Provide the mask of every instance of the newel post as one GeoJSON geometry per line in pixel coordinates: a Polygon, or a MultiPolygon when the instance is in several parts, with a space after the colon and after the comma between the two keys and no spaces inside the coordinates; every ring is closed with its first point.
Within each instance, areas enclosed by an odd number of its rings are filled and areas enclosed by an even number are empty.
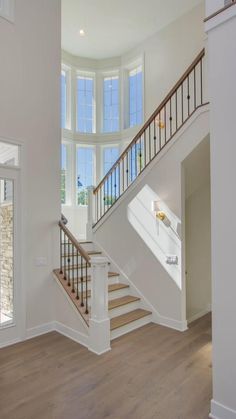
{"type": "Polygon", "coordinates": [[[86,239],[92,241],[93,237],[93,233],[92,229],[94,221],[94,205],[95,201],[93,192],[95,187],[91,186],[87,188],[88,194],[88,204],[87,215],[86,234],[86,239]]]}
{"type": "Polygon", "coordinates": [[[97,354],[101,354],[107,352],[110,348],[110,320],[108,314],[108,259],[104,257],[91,257],[90,261],[91,263],[91,317],[89,321],[89,345],[88,349],[97,354]]]}

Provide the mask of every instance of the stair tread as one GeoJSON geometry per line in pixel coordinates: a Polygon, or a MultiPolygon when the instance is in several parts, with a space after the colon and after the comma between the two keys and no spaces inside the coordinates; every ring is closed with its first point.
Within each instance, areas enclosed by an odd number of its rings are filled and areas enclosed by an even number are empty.
{"type": "Polygon", "coordinates": [[[147,316],[152,314],[152,312],[147,310],[141,309],[137,309],[127,313],[123,314],[116,317],[112,318],[110,322],[110,326],[111,330],[114,330],[118,328],[126,325],[132,322],[140,319],[147,316]]]}
{"type": "Polygon", "coordinates": [[[140,298],[138,297],[128,295],[123,297],[122,297],[111,300],[108,303],[108,309],[111,310],[115,308],[120,307],[127,304],[138,301],[140,301],[140,298]]]}
{"type": "MultiPolygon", "coordinates": [[[[109,284],[108,287],[108,293],[120,290],[126,288],[130,287],[128,286],[130,285],[119,283],[115,284],[109,284]]],[[[91,292],[89,289],[87,293],[88,295],[89,298],[91,296],[91,292]]],[[[83,295],[85,296],[86,295],[86,291],[83,291],[83,295]]],[[[81,292],[80,295],[82,294],[81,292]]]]}

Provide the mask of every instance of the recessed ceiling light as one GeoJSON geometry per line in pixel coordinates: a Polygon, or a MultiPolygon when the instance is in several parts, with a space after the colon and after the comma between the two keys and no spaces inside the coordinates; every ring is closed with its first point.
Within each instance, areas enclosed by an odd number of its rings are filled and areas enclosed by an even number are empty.
{"type": "Polygon", "coordinates": [[[79,32],[80,36],[83,36],[81,37],[85,36],[85,32],[84,29],[80,29],[79,32]]]}

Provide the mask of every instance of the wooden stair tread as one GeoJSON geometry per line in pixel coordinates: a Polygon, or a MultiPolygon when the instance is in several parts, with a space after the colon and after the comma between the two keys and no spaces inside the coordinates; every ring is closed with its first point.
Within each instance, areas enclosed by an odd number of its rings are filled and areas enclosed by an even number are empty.
{"type": "Polygon", "coordinates": [[[136,297],[128,295],[126,296],[111,300],[108,303],[108,309],[111,310],[115,308],[120,307],[127,304],[138,301],[140,301],[140,298],[138,297],[136,297]]]}
{"type": "Polygon", "coordinates": [[[118,328],[126,325],[132,322],[140,319],[147,316],[152,314],[152,312],[147,310],[141,309],[137,309],[128,313],[120,315],[111,319],[110,324],[111,331],[112,330],[114,330],[118,328]]]}
{"type": "MultiPolygon", "coordinates": [[[[128,286],[130,285],[119,283],[115,284],[109,284],[108,287],[108,293],[120,290],[126,288],[130,287],[128,286]]],[[[87,293],[88,297],[92,296],[91,295],[91,291],[89,289],[87,293]]],[[[83,291],[84,298],[86,295],[86,291],[83,291]]],[[[80,291],[79,295],[81,296],[82,294],[80,291]]]]}

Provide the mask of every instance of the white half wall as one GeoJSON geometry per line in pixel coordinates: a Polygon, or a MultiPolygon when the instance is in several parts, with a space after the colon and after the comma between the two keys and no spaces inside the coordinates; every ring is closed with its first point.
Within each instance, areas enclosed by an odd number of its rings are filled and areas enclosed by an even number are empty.
{"type": "Polygon", "coordinates": [[[199,110],[176,136],[175,140],[169,145],[143,173],[139,178],[124,195],[95,228],[94,239],[106,252],[154,308],[160,316],[179,322],[185,322],[186,318],[185,307],[185,280],[183,275],[182,260],[183,245],[181,237],[181,228],[183,213],[181,191],[182,174],[181,163],[187,156],[209,132],[209,118],[207,107],[199,110]],[[167,227],[161,222],[156,220],[152,207],[152,201],[159,201],[159,208],[164,211],[171,222],[171,227],[167,227]],[[175,266],[166,264],[166,255],[178,255],[179,264],[175,266]]]}

